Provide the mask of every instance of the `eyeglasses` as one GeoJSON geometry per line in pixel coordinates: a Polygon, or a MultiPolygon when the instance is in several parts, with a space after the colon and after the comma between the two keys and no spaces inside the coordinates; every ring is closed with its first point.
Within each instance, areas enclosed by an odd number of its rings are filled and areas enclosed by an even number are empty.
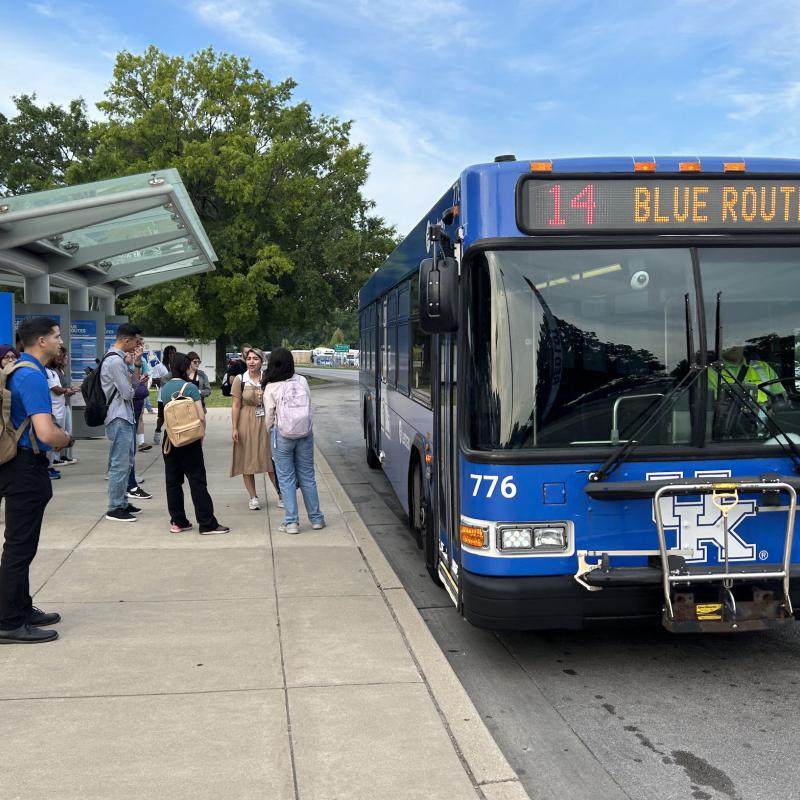
{"type": "Polygon", "coordinates": [[[198,359],[194,359],[190,362],[199,364],[200,362],[200,360],[198,359]]]}

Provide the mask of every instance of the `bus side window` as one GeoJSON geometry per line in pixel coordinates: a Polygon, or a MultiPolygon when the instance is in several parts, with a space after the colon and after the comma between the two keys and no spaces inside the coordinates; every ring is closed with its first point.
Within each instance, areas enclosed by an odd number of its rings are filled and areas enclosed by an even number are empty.
{"type": "Polygon", "coordinates": [[[409,343],[411,348],[410,381],[411,393],[427,406],[431,407],[431,336],[423,331],[419,322],[419,283],[418,274],[414,274],[411,283],[411,311],[409,343]]]}

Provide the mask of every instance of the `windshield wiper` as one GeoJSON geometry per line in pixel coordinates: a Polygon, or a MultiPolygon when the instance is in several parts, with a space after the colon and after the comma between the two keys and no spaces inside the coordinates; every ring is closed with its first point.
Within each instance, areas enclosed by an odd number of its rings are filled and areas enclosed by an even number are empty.
{"type": "Polygon", "coordinates": [[[794,471],[800,475],[800,449],[780,424],[767,406],[759,401],[736,375],[720,362],[711,365],[718,375],[717,384],[717,398],[716,409],[720,408],[720,385],[727,392],[729,397],[737,403],[739,408],[747,413],[754,420],[756,425],[763,425],[780,446],[784,452],[792,461],[794,471]],[[731,381],[723,380],[723,372],[731,377],[731,381]]]}
{"type": "Polygon", "coordinates": [[[715,393],[714,412],[714,424],[719,420],[722,407],[722,393],[719,386],[723,385],[730,398],[738,404],[739,408],[752,416],[756,425],[763,424],[774,438],[793,463],[794,472],[800,473],[800,450],[788,434],[780,425],[765,404],[759,403],[757,397],[750,393],[738,376],[725,366],[722,360],[722,331],[721,298],[722,292],[718,292],[716,296],[715,321],[715,348],[713,368],[717,374],[717,389],[715,393]],[[723,380],[723,371],[731,377],[732,381],[723,380]]]}
{"type": "Polygon", "coordinates": [[[665,393],[652,412],[648,408],[642,415],[642,420],[633,430],[624,444],[608,458],[598,470],[590,473],[587,478],[591,482],[599,482],[607,479],[630,454],[640,445],[642,440],[649,432],[677,402],[685,393],[693,389],[701,375],[707,375],[708,366],[693,364],[694,338],[689,293],[684,295],[685,327],[688,371],[681,380],[665,393]]]}
{"type": "Polygon", "coordinates": [[[597,482],[606,480],[629,455],[641,444],[643,439],[658,422],[675,406],[677,402],[685,393],[691,389],[700,377],[707,374],[708,368],[692,365],[686,375],[662,397],[652,412],[648,414],[629,436],[626,442],[606,460],[598,470],[590,473],[588,477],[588,481],[597,482]]]}

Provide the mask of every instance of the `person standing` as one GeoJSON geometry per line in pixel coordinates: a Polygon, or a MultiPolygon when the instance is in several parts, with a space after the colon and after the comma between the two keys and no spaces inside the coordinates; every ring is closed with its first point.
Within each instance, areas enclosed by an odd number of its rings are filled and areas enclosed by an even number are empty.
{"type": "MultiPolygon", "coordinates": [[[[73,435],[71,397],[80,391],[73,387],[68,364],[68,355],[66,347],[62,346],[55,367],[61,382],[61,386],[64,391],[65,411],[63,428],[68,434],[73,435]]],[[[73,457],[73,450],[71,445],[69,448],[61,449],[60,458],[54,460],[54,466],[61,467],[77,463],[77,459],[73,457]]]]}
{"type": "Polygon", "coordinates": [[[53,492],[48,472],[47,452],[52,448],[61,449],[72,444],[71,436],[54,424],[51,412],[51,399],[44,366],[57,354],[62,341],[59,325],[51,318],[37,317],[22,321],[18,332],[25,350],[19,361],[32,365],[20,367],[8,378],[7,387],[11,396],[10,423],[17,431],[24,426],[15,457],[0,466],[0,495],[5,501],[5,529],[3,551],[0,560],[0,643],[37,643],[51,641],[58,637],[57,631],[40,629],[57,624],[61,620],[59,613],[47,613],[33,606],[29,583],[29,568],[37,552],[44,512],[53,492]]]}
{"type": "MultiPolygon", "coordinates": [[[[61,358],[61,350],[54,357],[45,367],[49,390],[51,394],[51,402],[52,414],[56,423],[60,428],[65,429],[66,413],[66,390],[62,386],[61,378],[57,368],[61,358]]],[[[49,468],[48,473],[51,480],[61,478],[61,473],[54,466],[56,455],[52,449],[48,451],[49,468]]]]}
{"type": "Polygon", "coordinates": [[[225,376],[222,382],[222,392],[224,396],[231,396],[233,382],[236,376],[244,374],[247,370],[246,359],[247,352],[252,348],[252,345],[246,343],[241,346],[240,353],[240,357],[232,361],[227,367],[225,376]]]}
{"type": "Polygon", "coordinates": [[[139,510],[129,504],[126,496],[130,474],[134,466],[135,448],[135,420],[133,402],[135,387],[139,382],[142,373],[134,366],[132,371],[128,368],[133,365],[133,355],[137,347],[141,329],[132,323],[123,323],[118,328],[116,342],[105,356],[100,366],[100,382],[108,404],[108,410],[105,421],[106,436],[111,441],[108,470],[108,508],[105,519],[121,522],[136,522],[136,514],[139,510]]]}
{"type": "MultiPolygon", "coordinates": [[[[184,478],[188,480],[191,495],[200,534],[226,534],[231,529],[219,523],[214,513],[213,501],[208,491],[202,446],[202,439],[179,447],[172,446],[167,433],[162,449],[164,461],[167,503],[170,516],[170,533],[181,533],[191,529],[192,525],[186,516],[183,489],[184,478]]],[[[199,390],[188,379],[189,358],[184,354],[175,352],[170,359],[171,378],[160,390],[160,405],[169,403],[173,396],[181,392],[195,402],[197,413],[205,428],[206,417],[202,405],[199,390]]]]}
{"type": "Polygon", "coordinates": [[[10,345],[5,344],[0,346],[0,369],[16,361],[18,357],[16,350],[10,345]]]}
{"type": "MultiPolygon", "coordinates": [[[[172,355],[177,351],[174,345],[168,345],[163,348],[161,363],[164,370],[163,374],[157,379],[157,385],[160,387],[170,379],[170,362],[172,355]]],[[[163,412],[163,404],[159,398],[157,406],[157,421],[153,439],[153,444],[160,444],[162,440],[162,430],[164,421],[163,412]]],[[[160,399],[160,390],[158,396],[160,399]]]]}
{"type": "Polygon", "coordinates": [[[149,390],[148,365],[143,356],[144,352],[143,338],[140,334],[137,338],[137,343],[132,355],[132,363],[128,365],[129,372],[138,372],[139,378],[138,384],[134,382],[133,409],[134,413],[135,439],[136,446],[134,451],[133,462],[129,475],[126,494],[129,499],[148,500],[153,496],[140,487],[135,465],[136,452],[151,450],[152,444],[144,445],[143,420],[144,398],[149,390]]]}
{"type": "Polygon", "coordinates": [[[305,377],[295,374],[292,352],[284,348],[276,348],[271,354],[267,371],[263,379],[264,393],[265,425],[271,432],[271,441],[278,481],[285,506],[284,523],[279,527],[282,531],[292,534],[299,534],[299,515],[295,487],[299,484],[312,529],[319,530],[325,527],[325,519],[320,509],[314,466],[314,445],[309,387],[305,377]],[[290,424],[295,429],[301,426],[308,432],[303,435],[285,436],[280,432],[290,424]],[[288,396],[292,396],[292,407],[290,412],[285,401],[288,396]]]}
{"type": "Polygon", "coordinates": [[[210,382],[206,373],[200,368],[201,362],[199,354],[194,351],[190,351],[187,356],[190,360],[190,367],[188,371],[188,376],[190,380],[199,390],[204,410],[205,408],[205,400],[211,393],[211,389],[210,382]]]}
{"type": "Polygon", "coordinates": [[[232,398],[231,427],[233,444],[231,478],[242,474],[245,487],[249,495],[249,510],[260,511],[261,505],[256,489],[255,475],[267,472],[279,496],[279,506],[283,504],[274,469],[268,431],[264,423],[264,392],[261,384],[262,374],[263,354],[258,348],[250,348],[245,355],[246,372],[235,377],[232,384],[232,398]]]}

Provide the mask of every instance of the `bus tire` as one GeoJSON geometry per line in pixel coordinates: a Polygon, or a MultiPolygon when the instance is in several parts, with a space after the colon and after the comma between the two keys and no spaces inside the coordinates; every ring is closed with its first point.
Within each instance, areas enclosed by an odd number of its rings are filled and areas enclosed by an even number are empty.
{"type": "Polygon", "coordinates": [[[423,491],[422,474],[420,462],[416,461],[412,470],[410,486],[409,520],[412,528],[420,537],[424,554],[427,572],[435,584],[443,586],[438,574],[439,557],[431,512],[423,491]]]}
{"type": "Polygon", "coordinates": [[[365,438],[366,442],[366,462],[369,467],[376,470],[381,468],[381,462],[378,456],[375,452],[372,442],[372,428],[367,422],[365,426],[366,430],[366,434],[365,438]]]}

